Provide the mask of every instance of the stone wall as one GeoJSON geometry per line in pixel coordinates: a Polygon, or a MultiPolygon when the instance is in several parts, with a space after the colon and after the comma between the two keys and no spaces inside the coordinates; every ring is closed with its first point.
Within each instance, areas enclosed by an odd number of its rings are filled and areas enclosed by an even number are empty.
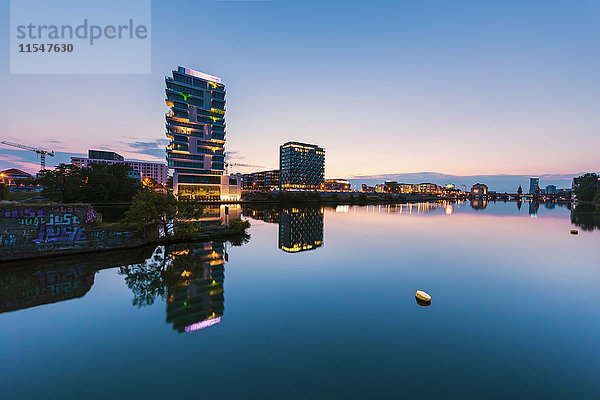
{"type": "Polygon", "coordinates": [[[114,249],[139,246],[145,243],[144,235],[138,234],[135,230],[112,227],[108,228],[97,225],[100,217],[89,204],[42,204],[0,203],[0,261],[48,255],[65,254],[108,249],[114,249]]]}

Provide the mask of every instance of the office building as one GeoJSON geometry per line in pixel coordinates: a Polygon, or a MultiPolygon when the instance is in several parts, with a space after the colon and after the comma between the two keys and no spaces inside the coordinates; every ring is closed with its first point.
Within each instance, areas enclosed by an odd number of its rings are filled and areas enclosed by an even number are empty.
{"type": "Polygon", "coordinates": [[[165,185],[168,179],[168,169],[164,163],[123,160],[125,158],[117,153],[108,151],[88,150],[88,157],[71,157],[71,163],[79,167],[87,167],[93,163],[99,163],[114,164],[121,163],[130,167],[133,171],[127,175],[135,179],[143,180],[149,178],[157,182],[158,184],[165,185]]]}
{"type": "Polygon", "coordinates": [[[203,201],[212,200],[240,200],[241,182],[239,177],[225,175],[225,87],[221,82],[221,78],[179,66],[177,70],[172,71],[172,77],[166,77],[166,103],[170,110],[166,115],[166,135],[170,140],[166,152],[168,167],[173,170],[173,191],[178,197],[203,201]]]}
{"type": "Polygon", "coordinates": [[[320,189],[326,191],[351,191],[351,185],[348,180],[342,179],[325,179],[321,185],[320,189]]]}
{"type": "Polygon", "coordinates": [[[283,190],[318,190],[324,181],[325,151],[324,149],[315,145],[291,141],[280,146],[280,188],[283,190]]]}
{"type": "Polygon", "coordinates": [[[534,195],[539,187],[539,177],[531,177],[530,180],[529,194],[534,195]]]}
{"type": "Polygon", "coordinates": [[[273,190],[279,188],[280,180],[280,175],[279,170],[270,170],[268,171],[263,171],[246,174],[242,174],[241,178],[242,182],[242,188],[245,190],[255,190],[266,191],[273,190]]]}

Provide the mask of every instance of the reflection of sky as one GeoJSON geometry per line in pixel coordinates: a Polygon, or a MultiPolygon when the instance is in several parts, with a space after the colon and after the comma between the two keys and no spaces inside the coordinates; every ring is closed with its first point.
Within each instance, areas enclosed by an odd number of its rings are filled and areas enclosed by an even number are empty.
{"type": "MultiPolygon", "coordinates": [[[[470,202],[466,202],[412,203],[387,205],[386,204],[346,208],[343,212],[376,214],[429,215],[436,215],[441,214],[452,215],[458,213],[475,213],[489,215],[502,215],[511,216],[518,215],[527,216],[529,211],[530,204],[535,208],[534,204],[527,201],[522,202],[520,210],[516,201],[504,202],[500,201],[494,202],[486,202],[486,209],[475,209],[471,207],[470,202]]],[[[540,203],[537,213],[543,215],[548,218],[568,218],[570,212],[565,203],[540,203]]],[[[335,212],[340,212],[337,208],[335,212]]]]}
{"type": "Polygon", "coordinates": [[[282,398],[521,398],[534,391],[538,398],[594,398],[600,389],[600,323],[598,315],[600,274],[596,252],[600,231],[570,235],[571,224],[563,209],[547,210],[541,205],[537,219],[528,218],[526,203],[518,215],[515,203],[488,203],[486,210],[470,211],[468,202],[447,216],[443,207],[426,214],[390,214],[365,207],[351,207],[345,213],[326,208],[324,218],[324,245],[313,251],[290,254],[277,249],[278,225],[253,221],[250,243],[240,247],[228,247],[229,261],[226,265],[226,312],[220,323],[190,335],[177,335],[165,321],[164,303],[140,309],[131,306],[131,293],[115,271],[103,271],[96,276],[96,284],[84,298],[0,315],[0,361],[12,367],[0,376],[3,393],[17,392],[25,397],[64,398],[90,393],[100,398],[173,398],[198,393],[198,370],[206,382],[201,391],[208,398],[282,398]],[[419,288],[432,294],[432,307],[417,307],[413,293],[419,288]],[[503,206],[515,212],[497,213],[503,206]]]}

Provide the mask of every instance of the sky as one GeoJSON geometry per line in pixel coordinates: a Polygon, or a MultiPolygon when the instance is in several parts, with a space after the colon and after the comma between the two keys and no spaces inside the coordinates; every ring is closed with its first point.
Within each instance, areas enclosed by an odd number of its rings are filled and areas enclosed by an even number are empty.
{"type": "MultiPolygon", "coordinates": [[[[164,161],[165,127],[164,77],[179,65],[221,77],[227,88],[227,150],[231,162],[260,165],[267,169],[278,168],[278,146],[290,139],[318,144],[326,149],[326,178],[363,177],[428,171],[454,175],[513,174],[517,175],[570,174],[599,170],[600,126],[600,2],[592,0],[554,1],[352,1],[152,1],[152,6],[152,73],[144,75],[18,75],[9,73],[9,24],[2,24],[0,50],[5,54],[0,71],[0,138],[56,151],[56,156],[47,160],[48,165],[69,161],[71,155],[84,155],[89,148],[115,150],[128,158],[164,161]]],[[[38,167],[35,154],[0,145],[0,169],[15,167],[34,173],[38,167]]],[[[8,20],[9,0],[1,0],[0,13],[8,20]]]]}

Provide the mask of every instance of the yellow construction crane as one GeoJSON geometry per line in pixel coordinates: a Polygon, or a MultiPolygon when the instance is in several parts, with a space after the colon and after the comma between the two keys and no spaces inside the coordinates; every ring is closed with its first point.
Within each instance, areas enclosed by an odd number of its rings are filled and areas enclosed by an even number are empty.
{"type": "Polygon", "coordinates": [[[11,142],[6,141],[2,141],[1,143],[10,146],[26,150],[32,151],[40,155],[40,160],[41,170],[45,170],[45,159],[46,155],[54,157],[54,151],[50,151],[38,148],[31,147],[29,146],[11,142]]]}

